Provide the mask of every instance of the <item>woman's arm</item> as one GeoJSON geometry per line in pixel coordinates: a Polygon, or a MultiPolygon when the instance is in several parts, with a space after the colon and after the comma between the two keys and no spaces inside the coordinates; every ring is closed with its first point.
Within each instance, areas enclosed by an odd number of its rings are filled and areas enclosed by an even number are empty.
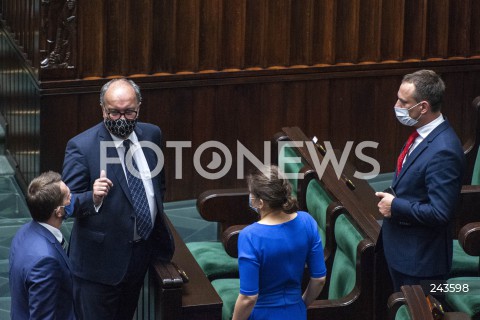
{"type": "Polygon", "coordinates": [[[239,320],[248,319],[257,300],[258,296],[259,295],[248,296],[241,294],[240,293],[235,304],[233,316],[232,320],[239,320]]]}
{"type": "Polygon", "coordinates": [[[304,302],[307,307],[316,299],[322,290],[326,280],[326,276],[321,278],[311,278],[305,291],[303,294],[302,298],[304,302]]]}

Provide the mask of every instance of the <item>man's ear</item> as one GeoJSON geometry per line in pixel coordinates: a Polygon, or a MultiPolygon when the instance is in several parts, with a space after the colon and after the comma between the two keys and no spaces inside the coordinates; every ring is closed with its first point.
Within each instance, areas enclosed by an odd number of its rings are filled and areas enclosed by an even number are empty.
{"type": "Polygon", "coordinates": [[[61,218],[63,217],[61,207],[56,207],[58,208],[54,209],[54,214],[57,218],[61,218]]]}
{"type": "Polygon", "coordinates": [[[264,203],[262,199],[259,199],[259,204],[258,209],[262,209],[264,207],[264,203]]]}
{"type": "Polygon", "coordinates": [[[431,111],[431,106],[429,102],[425,100],[421,102],[422,109],[421,112],[423,114],[427,113],[430,109],[431,111]]]}

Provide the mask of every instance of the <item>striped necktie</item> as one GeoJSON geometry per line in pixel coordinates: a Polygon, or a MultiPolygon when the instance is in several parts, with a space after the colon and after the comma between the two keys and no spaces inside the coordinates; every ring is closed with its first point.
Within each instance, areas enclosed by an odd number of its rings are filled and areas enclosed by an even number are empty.
{"type": "Polygon", "coordinates": [[[143,182],[138,176],[139,172],[138,167],[134,159],[132,153],[131,157],[126,157],[130,150],[131,141],[127,139],[123,142],[125,149],[125,156],[124,160],[127,179],[128,184],[136,215],[137,232],[139,236],[146,240],[150,234],[153,228],[152,220],[149,206],[143,182]],[[126,160],[131,158],[131,162],[126,160]],[[130,168],[132,164],[134,168],[130,168]],[[132,171],[137,174],[132,174],[132,171]]]}

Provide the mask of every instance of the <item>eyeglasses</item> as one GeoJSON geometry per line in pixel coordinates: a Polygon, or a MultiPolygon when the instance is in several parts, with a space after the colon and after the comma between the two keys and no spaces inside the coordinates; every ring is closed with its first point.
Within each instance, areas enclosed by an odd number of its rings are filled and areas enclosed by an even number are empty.
{"type": "Polygon", "coordinates": [[[137,119],[136,118],[138,113],[137,111],[129,110],[128,110],[124,112],[120,112],[116,110],[112,110],[107,112],[108,116],[111,120],[116,120],[120,119],[123,115],[126,119],[131,120],[137,119]]]}

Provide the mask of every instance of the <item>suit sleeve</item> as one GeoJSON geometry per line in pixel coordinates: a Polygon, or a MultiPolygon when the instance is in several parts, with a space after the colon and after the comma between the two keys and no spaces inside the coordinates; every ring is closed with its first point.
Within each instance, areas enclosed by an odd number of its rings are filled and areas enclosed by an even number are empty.
{"type": "Polygon", "coordinates": [[[79,145],[74,140],[70,140],[67,145],[65,155],[62,173],[62,179],[70,189],[71,193],[74,193],[76,198],[74,217],[80,217],[96,213],[93,204],[93,196],[92,187],[93,183],[91,183],[90,172],[87,160],[79,145]]]}
{"type": "Polygon", "coordinates": [[[29,305],[30,319],[34,320],[37,319],[57,319],[55,312],[58,303],[61,303],[61,297],[58,296],[59,292],[61,277],[61,267],[59,261],[51,257],[43,257],[34,264],[27,276],[26,285],[29,297],[29,305]]]}

